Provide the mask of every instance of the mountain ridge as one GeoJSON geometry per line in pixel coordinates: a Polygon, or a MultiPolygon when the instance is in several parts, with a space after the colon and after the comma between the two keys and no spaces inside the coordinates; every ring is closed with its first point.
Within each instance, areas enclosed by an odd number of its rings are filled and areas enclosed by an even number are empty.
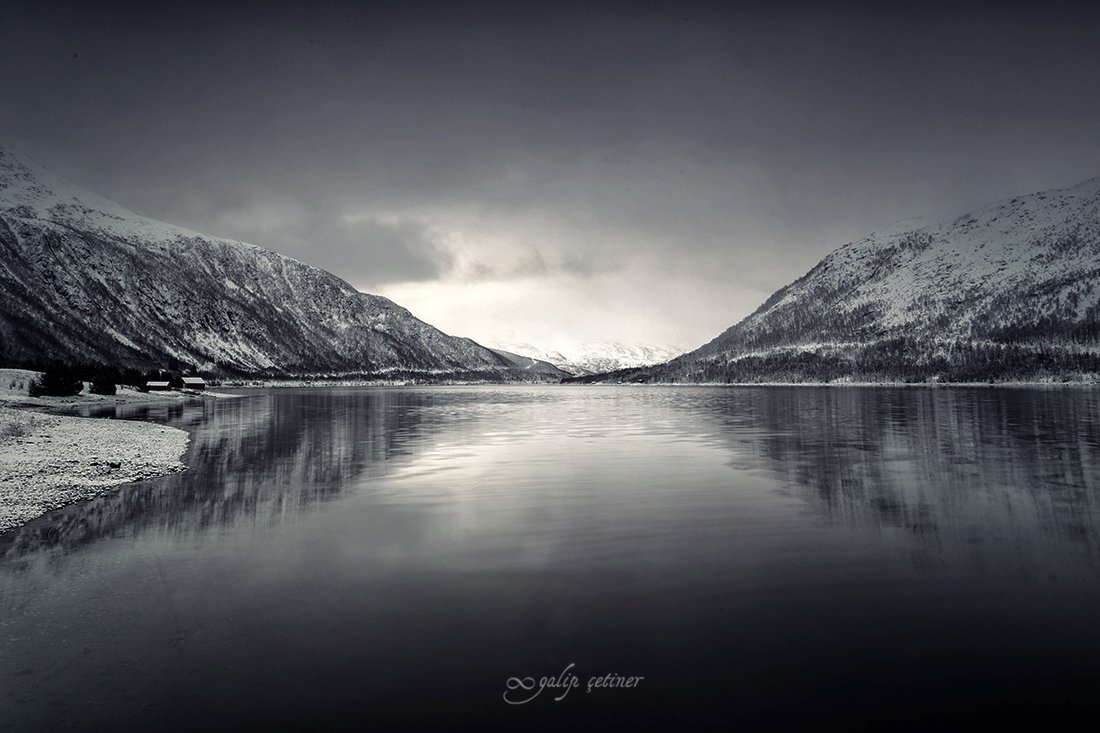
{"type": "Polygon", "coordinates": [[[254,245],[213,237],[137,215],[117,204],[65,181],[24,156],[0,146],[0,285],[7,296],[0,305],[0,358],[15,365],[54,359],[71,362],[157,367],[173,360],[206,371],[265,376],[293,376],[331,372],[365,374],[399,371],[427,375],[465,375],[479,378],[530,379],[533,374],[472,340],[444,334],[385,297],[360,292],[335,275],[254,245]]]}
{"type": "Polygon", "coordinates": [[[697,349],[648,370],[622,370],[605,378],[649,382],[829,381],[852,379],[919,381],[972,381],[1067,378],[1100,371],[1100,176],[1071,186],[1014,197],[979,207],[942,221],[904,220],[833,250],[805,274],[774,292],[754,311],[697,349]]]}

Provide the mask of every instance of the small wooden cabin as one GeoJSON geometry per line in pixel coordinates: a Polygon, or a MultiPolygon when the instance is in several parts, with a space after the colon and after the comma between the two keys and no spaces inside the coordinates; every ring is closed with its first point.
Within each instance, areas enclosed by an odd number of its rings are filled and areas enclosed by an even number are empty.
{"type": "Polygon", "coordinates": [[[185,389],[198,390],[204,390],[206,386],[205,380],[200,377],[183,377],[182,380],[185,389]]]}
{"type": "Polygon", "coordinates": [[[170,391],[171,387],[169,381],[147,381],[145,386],[147,391],[170,391]]]}

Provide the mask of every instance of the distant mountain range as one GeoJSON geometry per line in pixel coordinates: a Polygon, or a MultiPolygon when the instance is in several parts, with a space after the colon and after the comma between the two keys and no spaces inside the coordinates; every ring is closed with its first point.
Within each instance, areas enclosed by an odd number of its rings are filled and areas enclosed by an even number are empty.
{"type": "Polygon", "coordinates": [[[508,361],[515,370],[522,374],[526,374],[538,380],[550,380],[555,381],[570,377],[573,373],[564,370],[551,363],[534,357],[522,355],[498,349],[491,349],[494,353],[508,361]]]}
{"type": "Polygon", "coordinates": [[[573,375],[580,381],[688,382],[1057,380],[1100,377],[1100,177],[1069,188],[1017,197],[935,223],[907,220],[833,251],[803,276],[773,294],[757,310],[704,346],[682,355],[661,346],[597,343],[555,352],[526,343],[492,342],[491,347],[443,333],[384,297],[362,293],[332,274],[252,245],[212,237],[140,216],[55,176],[24,157],[0,147],[0,363],[9,366],[39,364],[47,360],[149,368],[175,364],[222,374],[281,377],[358,376],[554,381],[573,375]]]}
{"type": "Polygon", "coordinates": [[[7,365],[40,363],[48,359],[119,366],[162,367],[173,362],[219,373],[286,377],[363,375],[509,379],[556,379],[568,375],[549,364],[495,352],[471,340],[446,335],[384,297],[361,293],[338,277],[285,256],[249,244],[219,239],[140,216],[53,175],[20,154],[0,148],[0,363],[7,365]]]}
{"type": "Polygon", "coordinates": [[[528,343],[489,341],[490,347],[506,352],[521,353],[550,364],[573,375],[588,375],[626,368],[663,363],[682,352],[674,348],[648,344],[625,344],[613,342],[591,342],[581,343],[562,349],[544,349],[528,343]]]}
{"type": "Polygon", "coordinates": [[[579,381],[688,382],[702,383],[861,380],[942,381],[958,382],[1098,378],[1100,374],[1100,177],[1069,188],[1026,195],[979,208],[937,224],[911,219],[834,250],[803,276],[774,293],[757,310],[702,347],[652,368],[622,370],[579,381]]]}

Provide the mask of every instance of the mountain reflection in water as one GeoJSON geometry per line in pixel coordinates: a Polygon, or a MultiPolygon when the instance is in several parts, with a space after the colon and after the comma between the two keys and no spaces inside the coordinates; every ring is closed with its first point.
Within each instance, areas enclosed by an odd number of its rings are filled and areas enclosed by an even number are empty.
{"type": "Polygon", "coordinates": [[[203,403],[118,408],[112,416],[182,426],[192,434],[185,472],[120,488],[96,500],[60,509],[0,538],[0,704],[5,730],[290,727],[305,729],[569,729],[584,725],[739,725],[744,729],[808,726],[816,730],[1018,723],[1063,724],[1092,705],[1094,681],[1100,674],[1100,390],[1085,388],[691,388],[564,386],[269,390],[203,403]],[[571,663],[579,674],[644,675],[639,688],[582,692],[511,707],[501,700],[508,677],[557,675],[571,663]]]}
{"type": "Polygon", "coordinates": [[[704,417],[734,455],[732,466],[739,471],[765,466],[784,480],[787,490],[829,521],[916,540],[910,548],[915,564],[968,566],[983,573],[1008,572],[1032,579],[1063,572],[1078,572],[1095,579],[1100,564],[1100,396],[1096,390],[1076,389],[768,388],[711,394],[680,394],[673,402],[697,420],[704,417]]]}
{"type": "Polygon", "coordinates": [[[48,546],[71,546],[122,532],[131,534],[149,531],[198,535],[212,527],[280,522],[341,491],[362,475],[383,475],[390,459],[409,455],[419,436],[421,396],[411,392],[383,390],[365,392],[312,390],[194,403],[135,405],[84,411],[85,416],[151,421],[188,430],[192,439],[184,459],[187,472],[128,486],[95,500],[64,508],[6,537],[8,553],[17,555],[48,546]]]}

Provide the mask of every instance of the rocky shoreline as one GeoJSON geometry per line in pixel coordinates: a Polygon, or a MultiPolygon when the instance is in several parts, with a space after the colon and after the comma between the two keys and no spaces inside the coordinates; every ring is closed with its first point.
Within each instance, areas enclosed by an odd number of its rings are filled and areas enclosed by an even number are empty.
{"type": "Polygon", "coordinates": [[[75,502],[91,499],[113,490],[120,484],[157,477],[186,469],[181,460],[189,441],[188,433],[179,429],[151,423],[110,419],[72,417],[29,410],[0,407],[0,533],[6,532],[50,511],[75,502]]]}

